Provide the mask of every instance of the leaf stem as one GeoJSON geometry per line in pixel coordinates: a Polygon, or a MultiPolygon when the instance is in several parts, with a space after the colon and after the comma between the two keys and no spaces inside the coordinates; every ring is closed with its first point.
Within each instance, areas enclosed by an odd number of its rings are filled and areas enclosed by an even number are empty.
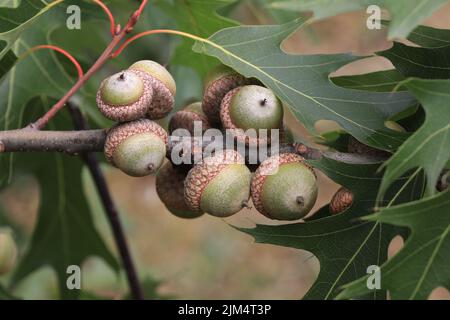
{"type": "Polygon", "coordinates": [[[116,27],[115,20],[113,15],[107,6],[100,0],[93,0],[94,2],[102,8],[108,17],[110,22],[110,32],[113,37],[116,33],[116,27]]]}
{"type": "Polygon", "coordinates": [[[40,45],[33,47],[28,50],[20,55],[17,60],[21,60],[33,52],[42,49],[50,49],[58,52],[66,56],[72,63],[76,68],[78,73],[78,78],[80,79],[83,77],[84,73],[78,61],[69,53],[65,50],[59,47],[52,45],[40,45]]]}
{"type": "Polygon", "coordinates": [[[203,38],[186,32],[170,29],[153,29],[155,30],[150,30],[139,33],[128,39],[113,53],[112,53],[111,57],[114,58],[118,56],[129,44],[138,39],[145,36],[157,34],[172,34],[179,35],[185,37],[190,38],[197,41],[206,42],[207,40],[203,38]]]}
{"type": "Polygon", "coordinates": [[[91,67],[74,85],[67,93],[40,118],[36,122],[32,123],[27,127],[30,129],[34,129],[39,130],[45,127],[46,125],[64,106],[73,95],[102,67],[110,57],[114,49],[131,30],[138,21],[141,14],[148,0],[142,0],[140,7],[130,17],[126,25],[119,33],[115,34],[110,43],[97,60],[91,67]]]}

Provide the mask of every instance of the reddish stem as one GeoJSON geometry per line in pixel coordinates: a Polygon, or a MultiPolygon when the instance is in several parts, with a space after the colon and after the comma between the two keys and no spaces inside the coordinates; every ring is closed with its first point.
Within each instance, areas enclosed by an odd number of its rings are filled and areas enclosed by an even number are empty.
{"type": "Polygon", "coordinates": [[[116,27],[115,20],[113,15],[107,6],[100,0],[92,0],[101,7],[107,15],[109,19],[110,23],[110,31],[113,37],[116,33],[116,27]]]}
{"type": "Polygon", "coordinates": [[[182,36],[190,38],[194,40],[201,41],[205,42],[204,41],[206,40],[202,38],[185,32],[176,30],[168,29],[153,29],[155,30],[150,30],[139,33],[128,39],[110,56],[113,58],[117,57],[129,44],[138,39],[144,36],[156,34],[173,34],[182,36]]]}
{"type": "Polygon", "coordinates": [[[39,45],[34,47],[33,47],[24,53],[19,57],[19,60],[23,59],[24,57],[33,52],[42,49],[50,49],[58,52],[66,56],[73,64],[76,68],[78,73],[78,77],[79,79],[83,77],[83,71],[80,65],[76,59],[70,54],[65,50],[59,47],[51,45],[39,45]]]}
{"type": "Polygon", "coordinates": [[[59,110],[63,108],[66,103],[92,76],[94,74],[100,69],[111,56],[114,49],[134,26],[137,22],[148,0],[142,0],[140,7],[130,17],[125,27],[117,34],[115,34],[110,43],[97,60],[91,67],[74,85],[67,93],[40,118],[35,122],[30,124],[27,128],[40,130],[45,127],[48,122],[57,114],[59,110]]]}

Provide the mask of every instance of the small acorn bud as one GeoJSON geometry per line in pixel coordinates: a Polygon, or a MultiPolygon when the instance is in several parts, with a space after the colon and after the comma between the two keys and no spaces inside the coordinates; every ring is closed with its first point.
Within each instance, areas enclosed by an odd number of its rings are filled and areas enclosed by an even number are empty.
{"type": "Polygon", "coordinates": [[[255,82],[251,79],[248,79],[238,73],[232,69],[224,65],[220,65],[211,71],[207,77],[202,103],[202,107],[211,124],[216,127],[221,124],[220,113],[220,108],[222,100],[229,91],[240,86],[246,85],[255,82]]]}
{"type": "Polygon", "coordinates": [[[163,128],[153,121],[146,119],[142,119],[116,126],[109,131],[105,143],[105,155],[108,161],[129,175],[137,177],[155,173],[162,164],[166,154],[167,134],[163,128]]]}
{"type": "Polygon", "coordinates": [[[18,252],[16,243],[13,237],[12,231],[6,228],[2,228],[0,231],[0,276],[5,274],[12,270],[16,263],[18,252]]]}
{"type": "Polygon", "coordinates": [[[338,214],[344,211],[349,208],[352,204],[353,200],[353,195],[351,191],[343,187],[341,187],[333,196],[329,206],[330,213],[334,214],[338,214]]]}
{"type": "Polygon", "coordinates": [[[189,172],[186,178],[184,192],[186,203],[191,210],[198,211],[203,211],[217,217],[228,217],[247,207],[250,194],[250,189],[251,173],[245,164],[244,159],[240,154],[233,150],[223,150],[215,153],[213,156],[207,157],[200,163],[194,166],[189,172]]]}
{"type": "Polygon", "coordinates": [[[169,211],[177,217],[190,219],[200,217],[204,212],[190,210],[185,201],[184,196],[184,183],[186,176],[181,170],[177,170],[170,162],[166,162],[158,171],[156,177],[156,190],[159,197],[169,211]]]}
{"type": "Polygon", "coordinates": [[[315,174],[312,168],[304,162],[304,158],[294,153],[286,153],[275,155],[263,161],[256,171],[252,179],[251,188],[252,201],[258,211],[269,218],[279,220],[295,220],[303,218],[312,208],[316,200],[318,191],[315,174]]]}
{"type": "Polygon", "coordinates": [[[203,132],[212,127],[202,109],[201,102],[195,102],[188,105],[181,110],[175,113],[172,117],[169,123],[169,132],[172,134],[174,130],[179,129],[185,129],[189,131],[194,136],[194,124],[197,120],[197,122],[201,123],[203,132]]]}
{"type": "Polygon", "coordinates": [[[270,130],[275,129],[282,130],[283,112],[283,107],[281,102],[271,90],[261,86],[253,85],[249,85],[236,88],[227,93],[221,103],[221,119],[223,127],[232,131],[235,137],[242,141],[255,144],[264,143],[270,143],[270,130]],[[243,132],[249,129],[255,129],[257,136],[250,137],[243,132]],[[267,137],[262,137],[258,134],[260,129],[267,129],[267,137]]]}
{"type": "Polygon", "coordinates": [[[146,114],[148,118],[154,120],[163,118],[170,113],[173,108],[176,91],[176,85],[172,76],[165,67],[156,62],[149,60],[143,60],[136,62],[129,67],[129,70],[138,70],[145,73],[151,77],[152,81],[151,85],[154,91],[154,96],[148,109],[146,114]]]}
{"type": "Polygon", "coordinates": [[[104,116],[112,120],[120,122],[130,121],[144,117],[153,98],[154,92],[151,85],[151,79],[138,71],[125,70],[111,76],[103,80],[97,93],[96,100],[99,109],[104,116]]]}

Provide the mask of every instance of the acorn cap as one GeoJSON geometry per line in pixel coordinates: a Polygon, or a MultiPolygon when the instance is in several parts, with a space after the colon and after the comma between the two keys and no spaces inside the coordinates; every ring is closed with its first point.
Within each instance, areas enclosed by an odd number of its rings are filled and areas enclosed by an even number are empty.
{"type": "Polygon", "coordinates": [[[194,122],[196,121],[201,122],[202,126],[202,130],[203,132],[210,128],[211,128],[208,119],[204,113],[202,109],[201,102],[196,102],[188,105],[184,108],[173,115],[169,123],[169,132],[173,133],[174,130],[179,129],[185,129],[189,131],[194,136],[194,122]]]}
{"type": "Polygon", "coordinates": [[[8,273],[14,266],[16,262],[18,253],[16,242],[15,242],[13,237],[12,232],[9,228],[2,228],[0,231],[0,275],[8,273]]]}
{"type": "Polygon", "coordinates": [[[294,220],[299,219],[308,213],[314,204],[317,196],[316,176],[313,169],[309,165],[304,162],[304,158],[294,153],[284,153],[270,157],[261,163],[254,175],[252,179],[251,189],[252,201],[256,209],[264,215],[272,219],[287,220],[294,220]],[[275,216],[270,206],[278,206],[275,216]],[[303,197],[302,192],[312,194],[306,199],[303,197]],[[305,186],[308,182],[314,184],[309,187],[305,186]],[[295,208],[287,207],[295,203],[295,208]],[[279,177],[283,181],[277,181],[279,177]],[[278,197],[275,202],[274,196],[278,197]],[[296,172],[301,174],[296,176],[296,172]],[[287,168],[286,172],[282,171],[287,168]],[[301,186],[298,182],[302,182],[301,186]],[[284,205],[284,208],[279,207],[284,205]],[[302,170],[306,168],[306,171],[302,170]]]}
{"type": "Polygon", "coordinates": [[[240,154],[233,150],[220,150],[214,155],[206,158],[190,170],[186,178],[185,183],[184,195],[188,207],[192,210],[199,211],[203,210],[208,213],[216,216],[225,217],[235,213],[247,205],[249,194],[249,190],[251,173],[245,165],[244,159],[240,154]]]}
{"type": "Polygon", "coordinates": [[[169,114],[172,110],[174,105],[174,98],[176,91],[176,84],[171,74],[163,66],[156,62],[149,60],[141,60],[130,66],[129,70],[137,70],[146,74],[151,77],[151,85],[154,91],[154,97],[149,106],[146,114],[148,118],[154,120],[163,118],[169,114]]]}
{"type": "Polygon", "coordinates": [[[187,176],[180,171],[182,170],[177,170],[170,162],[166,162],[158,171],[156,177],[156,190],[159,197],[169,211],[180,218],[195,218],[203,215],[203,212],[190,210],[185,201],[184,196],[184,181],[187,176]]]}
{"type": "Polygon", "coordinates": [[[229,67],[221,66],[211,72],[207,79],[207,81],[202,102],[202,107],[211,124],[216,125],[220,124],[220,107],[222,100],[229,91],[237,87],[252,83],[253,81],[244,77],[229,67]]]}
{"type": "Polygon", "coordinates": [[[131,136],[143,133],[151,133],[161,138],[164,144],[167,145],[168,137],[166,131],[160,126],[156,123],[150,120],[146,119],[141,119],[135,121],[129,122],[115,126],[108,132],[105,143],[104,149],[105,157],[110,163],[114,164],[114,158],[113,156],[114,152],[121,143],[131,136]]]}
{"type": "Polygon", "coordinates": [[[124,70],[109,77],[103,80],[97,93],[96,98],[97,105],[102,114],[109,119],[120,122],[130,121],[144,117],[153,98],[154,94],[151,82],[153,80],[142,72],[134,70],[124,70]]]}
{"type": "Polygon", "coordinates": [[[353,200],[353,195],[351,191],[343,187],[341,187],[333,196],[331,201],[330,202],[329,207],[330,213],[335,214],[341,213],[342,212],[349,208],[352,204],[353,200]]]}

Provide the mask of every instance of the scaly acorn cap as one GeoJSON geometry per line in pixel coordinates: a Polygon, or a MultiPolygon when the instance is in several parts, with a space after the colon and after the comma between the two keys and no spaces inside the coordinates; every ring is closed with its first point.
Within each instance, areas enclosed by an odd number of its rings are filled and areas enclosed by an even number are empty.
{"type": "Polygon", "coordinates": [[[245,164],[244,158],[240,154],[233,150],[222,150],[215,153],[215,155],[205,158],[202,162],[194,166],[189,172],[186,178],[185,183],[184,195],[187,204],[190,209],[196,211],[202,211],[218,217],[227,217],[238,212],[244,207],[246,207],[250,196],[250,189],[251,173],[245,164]]]}
{"type": "Polygon", "coordinates": [[[304,162],[304,158],[294,153],[284,153],[270,157],[261,163],[254,175],[252,179],[251,188],[252,201],[256,209],[268,218],[280,220],[296,220],[304,217],[312,209],[317,197],[317,191],[316,176],[312,168],[304,162]]]}
{"type": "Polygon", "coordinates": [[[115,74],[103,80],[97,93],[96,98],[97,105],[101,113],[106,117],[115,121],[122,122],[134,120],[144,117],[154,96],[154,91],[152,87],[152,79],[144,73],[136,70],[126,70],[115,74]]]}
{"type": "Polygon", "coordinates": [[[206,131],[206,130],[212,128],[206,116],[203,111],[201,102],[195,102],[188,105],[181,110],[175,113],[172,117],[169,123],[169,132],[172,134],[174,130],[179,129],[185,129],[189,131],[194,136],[194,121],[201,122],[202,126],[202,132],[206,131]]]}
{"type": "Polygon", "coordinates": [[[353,195],[351,191],[343,187],[341,187],[333,196],[331,201],[330,202],[329,207],[330,213],[335,214],[341,213],[347,209],[352,205],[353,201],[353,195]]]}
{"type": "Polygon", "coordinates": [[[17,258],[18,252],[16,243],[13,237],[11,229],[2,228],[4,229],[0,229],[0,276],[9,272],[15,266],[17,258]]]}
{"type": "Polygon", "coordinates": [[[147,119],[138,120],[121,124],[113,128],[108,132],[105,143],[104,151],[106,159],[115,166],[131,176],[142,176],[153,173],[162,165],[165,157],[168,138],[166,131],[156,123],[147,119]]]}
{"type": "Polygon", "coordinates": [[[258,145],[262,143],[270,143],[271,130],[277,129],[279,134],[282,134],[283,127],[282,123],[283,119],[283,107],[281,102],[270,89],[256,85],[249,85],[238,87],[228,92],[222,100],[220,115],[222,124],[224,128],[229,130],[238,140],[246,143],[258,145]],[[244,133],[247,129],[252,129],[256,130],[256,136],[249,136],[244,133]],[[267,129],[267,137],[259,136],[259,129],[267,129]]]}
{"type": "Polygon", "coordinates": [[[181,170],[177,170],[170,162],[166,162],[158,171],[156,177],[156,190],[159,197],[169,211],[177,217],[189,219],[199,217],[204,214],[203,212],[190,210],[185,201],[184,196],[184,181],[186,177],[186,174],[182,173],[181,170]]]}
{"type": "Polygon", "coordinates": [[[165,67],[156,62],[149,60],[142,60],[132,64],[129,68],[129,70],[137,70],[145,73],[152,78],[151,85],[154,91],[154,96],[148,108],[147,113],[147,118],[154,120],[163,118],[169,114],[173,108],[174,104],[174,99],[176,92],[176,85],[172,76],[165,67]]]}
{"type": "Polygon", "coordinates": [[[221,65],[211,71],[207,78],[202,103],[202,107],[211,124],[215,126],[220,125],[221,122],[220,117],[220,108],[222,100],[229,91],[237,87],[249,84],[255,81],[251,79],[246,78],[227,66],[221,65]]]}

